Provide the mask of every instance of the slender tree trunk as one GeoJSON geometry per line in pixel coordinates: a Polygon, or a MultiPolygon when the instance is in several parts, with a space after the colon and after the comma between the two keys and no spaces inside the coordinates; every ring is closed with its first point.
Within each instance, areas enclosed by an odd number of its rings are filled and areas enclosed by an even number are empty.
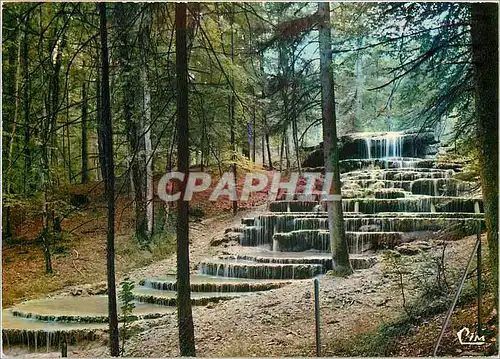
{"type": "Polygon", "coordinates": [[[142,49],[143,47],[142,55],[141,78],[143,86],[143,112],[144,116],[143,125],[145,156],[145,174],[146,188],[145,192],[146,208],[147,234],[150,240],[153,233],[154,223],[154,206],[153,169],[153,155],[151,135],[151,128],[152,124],[151,113],[151,93],[148,73],[147,60],[149,46],[149,42],[151,18],[151,14],[150,7],[146,6],[143,26],[141,26],[140,42],[142,49]]]}
{"type": "MultiPolygon", "coordinates": [[[[237,183],[237,172],[236,155],[235,132],[235,94],[232,92],[231,94],[230,106],[231,128],[231,145],[233,160],[232,168],[233,172],[234,180],[234,185],[236,189],[237,183]]],[[[232,16],[231,21],[231,62],[234,68],[234,31],[233,27],[234,21],[234,3],[232,3],[231,12],[232,16]]],[[[233,200],[232,205],[233,215],[236,215],[238,211],[238,204],[237,200],[233,200]]],[[[234,71],[232,70],[231,80],[232,84],[232,90],[235,91],[234,71]]]]}
{"type": "MultiPolygon", "coordinates": [[[[51,167],[55,167],[58,161],[57,150],[57,123],[60,104],[60,75],[62,63],[62,54],[65,44],[65,35],[62,36],[62,40],[57,38],[58,29],[57,18],[56,19],[56,25],[54,29],[53,38],[54,41],[52,49],[55,60],[53,64],[54,69],[51,80],[51,85],[52,83],[50,94],[51,94],[49,115],[50,119],[50,129],[48,134],[50,147],[50,163],[51,167]]],[[[54,171],[58,186],[60,184],[60,180],[58,171],[54,171]]],[[[51,179],[55,176],[51,175],[51,179]]]]}
{"type": "MultiPolygon", "coordinates": [[[[362,98],[363,76],[363,70],[362,72],[363,66],[362,55],[361,51],[358,51],[355,64],[356,87],[355,98],[355,115],[350,127],[349,132],[358,132],[358,124],[360,123],[362,107],[362,98]]],[[[363,46],[363,42],[361,36],[356,43],[359,48],[363,46]]]]}
{"type": "Polygon", "coordinates": [[[498,201],[498,4],[472,3],[471,31],[476,94],[477,142],[479,144],[480,154],[481,182],[489,249],[489,257],[493,274],[495,306],[498,306],[498,201]]]}
{"type": "Polygon", "coordinates": [[[266,158],[265,155],[265,137],[264,134],[261,138],[261,142],[262,158],[262,166],[265,167],[266,158]]]}
{"type": "Polygon", "coordinates": [[[98,5],[100,16],[101,63],[102,70],[101,91],[102,98],[101,102],[102,108],[101,114],[103,155],[105,174],[104,179],[108,210],[107,247],[107,277],[108,299],[109,331],[110,356],[120,356],[119,345],[119,340],[117,308],[115,277],[115,250],[114,246],[115,214],[115,204],[114,200],[115,192],[114,162],[113,155],[113,137],[110,104],[109,75],[109,62],[107,32],[106,4],[101,2],[98,5]]]}
{"type": "Polygon", "coordinates": [[[288,131],[288,127],[286,127],[284,133],[284,137],[285,143],[284,141],[285,149],[286,164],[286,168],[288,171],[291,167],[290,154],[290,147],[288,131]]]}
{"type": "MultiPolygon", "coordinates": [[[[129,17],[136,15],[135,4],[114,3],[114,12],[116,23],[119,29],[118,37],[120,39],[117,51],[122,75],[123,76],[120,82],[122,86],[122,97],[123,115],[129,148],[131,178],[133,183],[131,183],[131,189],[134,195],[135,237],[140,245],[145,245],[149,243],[148,224],[147,212],[146,175],[145,141],[141,136],[144,132],[144,122],[140,112],[140,101],[138,102],[139,95],[144,97],[145,93],[138,90],[138,85],[141,80],[141,75],[134,70],[134,65],[132,56],[130,50],[131,42],[129,17]]],[[[142,66],[142,59],[139,65],[142,66]]]]}
{"type": "Polygon", "coordinates": [[[283,163],[284,151],[285,137],[285,133],[283,132],[281,140],[280,151],[280,172],[283,171],[283,163]]]}
{"type": "MultiPolygon", "coordinates": [[[[24,135],[24,167],[23,190],[26,193],[26,186],[28,186],[30,190],[33,189],[32,168],[31,141],[31,131],[29,118],[30,114],[30,82],[28,70],[29,53],[28,48],[28,37],[26,32],[23,41],[23,53],[21,61],[24,90],[23,103],[24,101],[24,124],[25,128],[24,135]]],[[[26,19],[27,23],[29,20],[29,13],[26,19]]]]}
{"type": "Polygon", "coordinates": [[[269,134],[267,131],[265,137],[266,138],[266,142],[268,157],[269,165],[269,169],[272,170],[274,169],[271,154],[270,143],[269,134]]]}
{"type": "Polygon", "coordinates": [[[190,286],[189,245],[189,202],[183,200],[187,177],[189,173],[189,131],[188,120],[189,116],[188,107],[188,76],[186,22],[186,3],[176,3],[175,7],[176,25],[176,61],[177,83],[177,133],[182,134],[178,136],[178,171],[185,174],[186,178],[180,185],[181,196],[178,202],[177,235],[177,301],[180,356],[195,356],[194,328],[192,314],[190,286]]]}
{"type": "Polygon", "coordinates": [[[296,49],[294,46],[291,53],[292,57],[291,67],[292,91],[291,95],[292,97],[291,109],[292,131],[292,136],[294,148],[298,171],[300,176],[302,175],[302,171],[300,153],[300,146],[298,136],[297,108],[296,98],[297,91],[296,89],[297,85],[295,77],[295,71],[296,49]]]}
{"type": "MultiPolygon", "coordinates": [[[[335,104],[332,59],[330,19],[330,6],[328,2],[320,2],[318,10],[320,16],[322,16],[319,33],[320,59],[320,74],[322,93],[322,110],[325,174],[332,173],[333,177],[333,183],[330,189],[330,194],[341,196],[341,187],[339,165],[339,156],[337,144],[335,104]]],[[[328,221],[330,233],[330,243],[332,252],[333,266],[333,271],[343,275],[352,273],[352,268],[349,259],[348,247],[345,233],[342,207],[342,203],[340,199],[327,202],[328,217],[328,221]]]]}
{"type": "Polygon", "coordinates": [[[255,95],[255,91],[253,89],[252,91],[253,93],[254,103],[252,107],[252,118],[251,139],[251,156],[253,164],[255,165],[256,157],[256,112],[255,103],[257,99],[255,95]]]}
{"type": "MultiPolygon", "coordinates": [[[[102,110],[101,79],[101,70],[99,65],[97,70],[96,87],[96,121],[97,137],[98,161],[97,178],[100,182],[104,178],[105,174],[104,161],[103,155],[104,153],[102,141],[102,110]]],[[[98,52],[97,63],[100,63],[99,54],[98,52]]]]}
{"type": "Polygon", "coordinates": [[[82,140],[81,147],[81,183],[84,184],[89,181],[88,166],[88,141],[87,132],[88,112],[88,108],[86,86],[85,80],[82,85],[82,106],[81,110],[82,114],[81,125],[81,136],[82,140]]]}
{"type": "MultiPolygon", "coordinates": [[[[265,136],[265,141],[267,149],[269,168],[271,170],[273,170],[273,165],[272,161],[271,154],[269,139],[269,130],[267,122],[266,109],[265,104],[263,100],[262,109],[262,113],[263,125],[265,136]]],[[[261,51],[260,58],[260,69],[263,77],[262,90],[262,99],[264,100],[266,97],[265,93],[266,83],[266,78],[264,70],[263,53],[261,51]]],[[[265,154],[264,141],[262,148],[263,154],[263,167],[265,164],[265,154]]]]}
{"type": "MultiPolygon", "coordinates": [[[[73,176],[72,172],[71,151],[70,130],[70,117],[69,110],[70,106],[69,95],[69,88],[66,88],[66,122],[65,126],[66,130],[67,148],[68,156],[68,175],[69,183],[72,183],[73,176]]],[[[69,84],[69,77],[67,80],[69,84]]]]}
{"type": "MultiPolygon", "coordinates": [[[[21,81],[21,50],[22,46],[21,37],[22,32],[19,29],[18,40],[17,63],[14,82],[15,82],[14,96],[15,98],[14,121],[12,125],[9,142],[7,164],[7,169],[5,179],[6,183],[5,185],[4,202],[5,200],[5,196],[9,196],[11,192],[11,187],[12,179],[11,181],[12,160],[16,133],[17,123],[19,122],[20,114],[20,99],[19,92],[21,81]]],[[[6,206],[6,214],[5,218],[6,222],[5,231],[5,237],[11,237],[12,233],[10,221],[10,204],[6,206]]]]}
{"type": "MultiPolygon", "coordinates": [[[[153,156],[151,136],[151,97],[146,68],[145,66],[142,71],[142,75],[144,87],[144,112],[145,116],[144,121],[144,136],[145,144],[146,166],[146,206],[147,228],[148,235],[150,238],[153,233],[153,202],[154,198],[153,175],[153,156]]],[[[144,66],[146,65],[144,61],[144,66]]]]}

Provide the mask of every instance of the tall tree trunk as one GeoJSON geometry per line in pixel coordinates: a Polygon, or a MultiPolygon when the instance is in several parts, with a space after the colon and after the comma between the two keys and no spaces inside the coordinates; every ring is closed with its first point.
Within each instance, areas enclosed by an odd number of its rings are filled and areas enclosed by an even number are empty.
{"type": "Polygon", "coordinates": [[[262,166],[265,167],[266,158],[265,155],[265,135],[263,135],[261,139],[262,158],[262,166]]]}
{"type": "MultiPolygon", "coordinates": [[[[363,62],[362,55],[361,51],[358,51],[355,63],[356,88],[355,95],[355,115],[350,127],[349,132],[358,132],[358,124],[360,123],[362,108],[362,98],[363,76],[363,62]]],[[[363,38],[359,36],[357,43],[358,48],[361,48],[363,45],[363,38]]]]}
{"type": "Polygon", "coordinates": [[[288,130],[288,125],[285,129],[284,133],[284,137],[285,143],[284,142],[285,148],[286,166],[287,171],[291,168],[290,153],[290,144],[288,130]]]}
{"type": "MultiPolygon", "coordinates": [[[[234,183],[235,189],[237,186],[237,174],[236,155],[235,132],[235,95],[232,91],[231,95],[230,106],[231,128],[231,147],[233,159],[232,169],[234,178],[234,183]]],[[[234,69],[234,31],[233,27],[234,23],[234,3],[232,3],[231,12],[231,62],[233,66],[232,69],[234,69]]],[[[238,210],[238,204],[237,200],[233,200],[232,205],[233,215],[236,215],[238,210]]],[[[232,90],[235,91],[234,70],[231,70],[231,74],[232,90]]]]}
{"type": "MultiPolygon", "coordinates": [[[[271,154],[269,139],[269,130],[267,122],[266,109],[265,104],[263,100],[262,107],[262,112],[263,126],[265,134],[265,139],[267,150],[269,166],[269,170],[273,170],[273,165],[272,161],[271,154]]],[[[263,78],[262,89],[262,99],[264,100],[266,97],[265,93],[266,83],[266,78],[264,70],[263,53],[262,51],[260,54],[260,70],[262,74],[263,78]]],[[[264,152],[265,150],[264,145],[264,141],[262,148],[263,154],[263,166],[265,165],[264,152]]]]}
{"type": "MultiPolygon", "coordinates": [[[[5,237],[12,237],[12,232],[10,220],[10,203],[6,207],[5,204],[5,196],[9,196],[11,192],[11,187],[12,181],[11,177],[12,165],[12,160],[17,126],[20,116],[21,107],[20,102],[19,90],[21,86],[21,50],[22,46],[21,37],[22,32],[19,29],[18,37],[17,66],[16,65],[14,96],[15,100],[14,119],[10,135],[8,151],[7,166],[5,182],[4,205],[6,209],[5,224],[6,222],[5,231],[5,237]]],[[[24,37],[27,36],[25,31],[24,37]]]]}
{"type": "Polygon", "coordinates": [[[188,108],[188,76],[186,22],[186,3],[176,3],[175,7],[176,25],[176,61],[177,83],[177,134],[184,134],[178,136],[178,171],[185,174],[186,178],[180,185],[181,196],[178,201],[177,236],[177,301],[180,356],[195,356],[194,328],[192,314],[190,286],[189,245],[189,202],[183,200],[187,178],[189,171],[189,138],[188,133],[189,129],[188,122],[189,115],[188,108]]]}
{"type": "Polygon", "coordinates": [[[489,256],[493,274],[495,306],[498,306],[498,170],[498,4],[472,3],[471,29],[473,57],[475,76],[476,98],[477,137],[480,151],[481,182],[489,249],[489,256]]]}
{"type": "Polygon", "coordinates": [[[131,26],[129,22],[130,17],[136,14],[136,4],[122,3],[114,3],[114,10],[115,18],[119,32],[118,36],[120,40],[117,51],[121,70],[122,78],[120,82],[122,87],[122,97],[123,115],[129,148],[131,178],[133,183],[131,183],[131,191],[134,195],[135,237],[140,245],[146,245],[149,243],[148,224],[146,210],[147,206],[146,197],[146,179],[145,170],[146,166],[145,151],[145,140],[142,138],[144,121],[140,115],[140,103],[136,100],[145,94],[138,89],[138,85],[141,80],[140,75],[134,69],[133,59],[130,50],[131,26]]]}
{"type": "Polygon", "coordinates": [[[266,140],[266,144],[268,156],[269,165],[269,169],[272,170],[274,169],[271,155],[270,142],[269,134],[267,131],[265,136],[266,140]]]}
{"type": "Polygon", "coordinates": [[[300,148],[298,134],[297,109],[297,88],[296,90],[297,85],[295,77],[296,48],[297,47],[293,46],[291,54],[292,58],[290,69],[291,73],[292,84],[291,89],[292,89],[291,96],[291,106],[290,113],[291,111],[292,129],[292,137],[297,166],[300,177],[302,173],[300,154],[300,148]]]}
{"type": "Polygon", "coordinates": [[[109,330],[109,334],[110,356],[119,356],[119,339],[117,309],[115,277],[115,254],[114,241],[115,219],[115,204],[114,200],[115,190],[114,163],[113,154],[113,137],[110,104],[109,75],[109,58],[108,53],[107,30],[106,3],[99,3],[98,5],[100,16],[101,63],[102,73],[101,84],[102,88],[101,92],[102,98],[101,102],[102,108],[101,114],[103,155],[105,174],[104,179],[108,210],[107,241],[107,278],[108,300],[109,330]]]}
{"type": "Polygon", "coordinates": [[[331,173],[333,176],[333,182],[330,190],[330,194],[337,195],[338,199],[327,202],[328,220],[333,263],[333,271],[344,276],[353,272],[350,264],[347,241],[345,234],[341,197],[341,187],[339,165],[339,156],[337,144],[335,104],[332,58],[330,18],[330,6],[328,2],[320,2],[318,5],[318,12],[321,17],[319,35],[320,57],[320,74],[322,98],[322,111],[323,133],[324,152],[325,174],[331,173]]]}
{"type": "MultiPolygon", "coordinates": [[[[24,124],[25,128],[24,135],[24,168],[23,187],[23,191],[26,192],[26,186],[28,186],[30,190],[33,189],[32,168],[31,139],[31,130],[29,118],[30,114],[30,82],[28,68],[29,55],[28,46],[28,37],[26,32],[23,41],[23,52],[21,61],[24,92],[23,100],[24,104],[24,124]]],[[[42,16],[40,12],[40,27],[42,27],[41,22],[42,16]]],[[[29,13],[25,21],[29,22],[29,13]]]]}
{"type": "Polygon", "coordinates": [[[284,151],[285,137],[285,133],[284,131],[281,138],[280,151],[280,172],[283,171],[283,163],[284,151]]]}
{"type": "Polygon", "coordinates": [[[84,184],[89,181],[88,166],[88,141],[87,130],[88,112],[88,108],[86,86],[86,81],[84,80],[82,87],[82,105],[81,110],[82,114],[81,125],[81,158],[81,183],[84,184]]]}
{"type": "Polygon", "coordinates": [[[144,62],[141,75],[143,81],[144,101],[144,132],[146,175],[146,207],[147,229],[149,239],[153,233],[153,206],[154,202],[153,171],[153,156],[151,136],[151,96],[146,67],[146,58],[144,62]]]}
{"type": "MultiPolygon", "coordinates": [[[[97,144],[98,154],[97,158],[98,162],[98,167],[96,171],[96,177],[99,182],[104,178],[105,174],[104,161],[103,155],[104,153],[102,141],[102,110],[101,79],[101,73],[100,66],[97,67],[96,88],[96,115],[95,122],[96,120],[97,140],[97,144]]],[[[100,64],[99,52],[96,60],[100,64]]]]}
{"type": "Polygon", "coordinates": [[[253,164],[255,165],[256,157],[256,109],[255,104],[257,100],[254,89],[252,87],[252,93],[254,101],[252,107],[252,117],[251,138],[251,142],[250,140],[251,146],[251,159],[253,164]]]}
{"type": "MultiPolygon", "coordinates": [[[[70,117],[69,110],[70,106],[69,95],[69,89],[70,88],[66,87],[66,122],[65,126],[66,130],[67,148],[68,156],[68,175],[69,183],[72,183],[73,176],[72,172],[71,151],[70,130],[70,117]]],[[[67,80],[68,84],[69,83],[69,79],[68,77],[67,80]]],[[[69,77],[69,73],[68,76],[69,77]]]]}
{"type": "MultiPolygon", "coordinates": [[[[52,52],[52,58],[55,58],[53,65],[53,73],[51,78],[50,105],[49,117],[50,119],[50,129],[47,135],[49,136],[49,141],[47,142],[50,146],[50,166],[52,167],[56,166],[58,161],[57,150],[57,123],[60,104],[60,75],[62,63],[62,54],[65,44],[65,34],[62,35],[62,38],[58,39],[58,27],[57,18],[55,19],[56,23],[53,34],[53,43],[50,49],[52,52]]],[[[54,175],[49,175],[49,183],[55,175],[58,186],[60,183],[59,172],[54,170],[54,175]]]]}

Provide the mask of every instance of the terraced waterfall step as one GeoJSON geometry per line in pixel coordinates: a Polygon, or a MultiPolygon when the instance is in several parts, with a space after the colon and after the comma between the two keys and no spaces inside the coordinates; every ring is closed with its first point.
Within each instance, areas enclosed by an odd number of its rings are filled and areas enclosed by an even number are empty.
{"type": "MultiPolygon", "coordinates": [[[[387,158],[363,159],[348,159],[339,161],[340,172],[349,172],[363,169],[369,167],[376,167],[380,169],[389,169],[410,168],[414,169],[425,168],[433,168],[435,165],[435,159],[429,159],[405,157],[385,157],[387,158]]],[[[457,166],[451,166],[451,170],[457,166]]]]}
{"type": "MultiPolygon", "coordinates": [[[[194,292],[214,292],[218,293],[239,292],[247,292],[264,291],[282,287],[290,283],[290,281],[271,280],[261,279],[231,278],[226,278],[214,276],[200,275],[191,275],[190,279],[191,291],[194,292]]],[[[168,291],[174,291],[177,289],[175,276],[166,276],[168,277],[154,278],[140,281],[140,284],[146,287],[159,290],[168,291]]]]}
{"type": "Polygon", "coordinates": [[[201,261],[199,267],[201,274],[213,276],[240,278],[263,279],[304,279],[311,278],[322,273],[324,268],[319,264],[292,264],[270,263],[259,263],[251,261],[242,260],[220,259],[201,261]]]}
{"type": "MultiPolygon", "coordinates": [[[[282,252],[302,252],[310,250],[317,250],[323,252],[330,252],[330,233],[326,230],[312,230],[297,230],[285,233],[277,233],[273,236],[273,240],[277,242],[275,248],[282,252]]],[[[409,233],[399,232],[356,232],[346,231],[346,238],[350,253],[362,253],[371,250],[375,250],[392,248],[396,245],[403,242],[407,242],[417,238],[421,238],[421,236],[413,235],[409,233]]]]}
{"type": "MultiPolygon", "coordinates": [[[[108,296],[97,295],[96,296],[78,297],[57,297],[45,299],[27,301],[8,309],[12,316],[40,321],[51,322],[80,323],[106,323],[108,320],[108,296]]],[[[137,303],[132,313],[132,319],[148,319],[157,318],[173,311],[161,306],[137,303]]]]}
{"type": "MultiPolygon", "coordinates": [[[[354,232],[357,231],[408,232],[433,231],[448,229],[464,228],[467,233],[475,233],[479,222],[484,229],[484,218],[478,217],[462,218],[458,216],[454,217],[426,216],[397,216],[397,214],[390,213],[391,216],[378,215],[382,213],[378,213],[375,215],[366,215],[353,217],[345,216],[344,220],[344,224],[346,231],[354,232]]],[[[324,230],[328,230],[328,222],[327,218],[297,218],[295,221],[295,230],[319,229],[324,230]]]]}
{"type": "MultiPolygon", "coordinates": [[[[479,221],[484,227],[484,213],[458,212],[388,212],[368,213],[344,212],[344,221],[346,230],[351,232],[360,231],[401,232],[434,231],[463,227],[465,233],[475,233],[479,221]],[[373,227],[374,225],[379,229],[363,229],[363,227],[373,227]]],[[[247,218],[246,222],[254,225],[241,228],[240,244],[244,246],[259,246],[272,244],[274,233],[284,233],[296,230],[317,229],[328,230],[327,212],[312,213],[308,212],[282,213],[271,213],[262,215],[255,218],[250,222],[247,218]]]]}
{"type": "Polygon", "coordinates": [[[479,211],[484,212],[481,198],[446,197],[438,196],[416,196],[411,197],[392,199],[360,198],[352,199],[346,199],[342,200],[343,210],[347,212],[375,213],[382,212],[475,212],[476,206],[479,205],[479,211]]]}
{"type": "MultiPolygon", "coordinates": [[[[143,286],[139,286],[133,290],[134,299],[140,302],[145,303],[154,304],[160,306],[175,307],[177,304],[177,291],[171,291],[155,289],[143,286]]],[[[247,294],[242,292],[191,292],[191,301],[192,305],[204,305],[211,303],[233,299],[233,298],[247,294]]]]}
{"type": "Polygon", "coordinates": [[[413,181],[419,179],[437,179],[441,178],[445,179],[450,178],[455,174],[455,170],[447,170],[431,168],[421,168],[417,169],[413,168],[399,168],[395,169],[359,170],[356,171],[341,173],[341,180],[382,180],[405,181],[413,181]]]}
{"type": "MultiPolygon", "coordinates": [[[[276,252],[263,250],[260,250],[249,253],[239,253],[226,255],[222,257],[223,259],[227,258],[235,260],[247,260],[262,263],[300,264],[321,264],[324,268],[324,270],[328,270],[332,269],[332,258],[331,253],[314,252],[310,251],[300,252],[276,252]]],[[[376,256],[364,256],[350,255],[350,259],[353,269],[364,269],[372,267],[378,260],[376,256]]]]}
{"type": "Polygon", "coordinates": [[[74,322],[70,323],[50,321],[43,321],[14,316],[8,308],[2,311],[2,333],[3,347],[8,348],[12,345],[23,345],[29,348],[45,347],[48,352],[50,347],[58,347],[63,337],[71,344],[84,341],[92,341],[98,339],[103,331],[107,331],[108,323],[82,323],[74,322]]]}

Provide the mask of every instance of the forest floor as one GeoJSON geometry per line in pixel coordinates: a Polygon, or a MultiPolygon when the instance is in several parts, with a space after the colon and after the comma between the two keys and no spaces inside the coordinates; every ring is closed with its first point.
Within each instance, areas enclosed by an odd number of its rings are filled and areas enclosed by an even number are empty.
{"type": "MultiPolygon", "coordinates": [[[[106,281],[106,240],[107,226],[106,207],[103,189],[91,182],[87,185],[72,185],[70,189],[63,189],[67,198],[70,194],[93,193],[89,197],[91,204],[85,209],[72,212],[62,223],[63,236],[51,245],[53,274],[46,274],[42,245],[36,238],[42,229],[41,216],[34,216],[24,210],[14,218],[20,223],[15,226],[15,235],[13,239],[4,240],[2,244],[2,297],[3,309],[25,300],[38,298],[46,294],[76,285],[93,284],[106,281]]],[[[116,199],[116,223],[115,230],[116,270],[118,281],[126,277],[134,270],[171,257],[175,252],[175,242],[173,235],[175,228],[171,228],[171,233],[157,239],[150,251],[138,248],[137,243],[132,235],[133,221],[131,213],[131,201],[125,194],[116,199]]],[[[209,223],[222,231],[235,220],[231,214],[231,202],[225,197],[215,203],[209,201],[207,193],[195,193],[191,206],[202,211],[205,223],[209,223]]],[[[246,212],[263,204],[270,186],[252,195],[248,202],[240,203],[241,211],[246,212]]],[[[196,257],[196,246],[204,242],[196,239],[197,225],[195,221],[192,225],[192,254],[196,257]]],[[[213,173],[212,190],[215,185],[219,174],[213,173]]],[[[240,194],[244,180],[241,176],[237,190],[240,194]]],[[[272,178],[274,171],[267,171],[268,178],[272,178]]],[[[157,205],[162,205],[158,198],[157,205]]]]}
{"type": "MultiPolygon", "coordinates": [[[[380,257],[380,262],[370,269],[357,271],[348,278],[323,276],[320,281],[320,295],[322,342],[323,355],[336,356],[388,355],[403,356],[431,355],[434,344],[439,332],[444,313],[426,317],[414,323],[405,319],[400,282],[391,267],[391,261],[380,257]],[[399,332],[402,322],[405,330],[399,332]],[[385,325],[386,331],[381,333],[385,325]]],[[[279,289],[244,296],[225,302],[193,307],[197,355],[215,357],[229,356],[233,357],[294,356],[315,356],[315,340],[312,286],[312,280],[301,280],[279,289]]],[[[137,322],[132,336],[126,343],[126,356],[157,357],[178,356],[177,319],[175,313],[155,320],[137,322]]],[[[243,211],[234,217],[228,213],[191,224],[191,263],[193,267],[201,259],[212,256],[228,248],[210,246],[210,241],[215,237],[222,236],[226,228],[240,223],[241,218],[253,215],[265,209],[262,204],[251,211],[243,211]]],[[[474,328],[475,316],[475,306],[470,301],[460,305],[452,316],[451,327],[445,334],[440,355],[455,355],[477,353],[485,353],[485,348],[461,346],[455,334],[465,325],[474,328]]],[[[447,243],[445,258],[446,266],[454,268],[463,268],[476,238],[472,236],[447,243]]],[[[175,254],[145,267],[133,269],[128,272],[132,279],[164,275],[175,271],[175,254]]],[[[418,287],[419,259],[409,260],[405,265],[405,276],[404,286],[406,305],[418,297],[418,287]]],[[[100,357],[109,355],[105,340],[71,346],[69,352],[70,356],[100,357]]],[[[485,322],[496,315],[490,296],[486,296],[484,306],[485,322]]],[[[436,256],[442,252],[441,243],[435,242],[431,250],[436,256]]],[[[59,352],[31,354],[35,357],[57,357],[59,352]]],[[[12,348],[10,354],[28,354],[21,348],[12,348]]],[[[497,330],[490,322],[490,328],[497,330]]],[[[73,290],[65,289],[68,294],[73,290]]]]}

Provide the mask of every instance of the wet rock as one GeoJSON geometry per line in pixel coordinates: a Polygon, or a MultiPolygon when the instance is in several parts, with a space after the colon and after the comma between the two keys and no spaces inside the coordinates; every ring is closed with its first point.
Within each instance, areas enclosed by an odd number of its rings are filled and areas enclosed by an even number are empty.
{"type": "Polygon", "coordinates": [[[230,227],[226,228],[224,233],[226,234],[232,232],[238,233],[242,233],[243,232],[245,227],[243,226],[233,226],[235,227],[230,227]]]}
{"type": "Polygon", "coordinates": [[[71,295],[76,296],[80,296],[88,293],[84,292],[82,288],[74,288],[70,293],[71,295]]]}
{"type": "Polygon", "coordinates": [[[402,244],[396,247],[395,250],[404,255],[415,255],[421,253],[422,251],[430,249],[431,247],[428,243],[420,241],[416,241],[416,242],[402,244]]]}
{"type": "Polygon", "coordinates": [[[219,246],[223,244],[228,244],[232,242],[239,242],[239,241],[241,237],[241,233],[233,232],[227,232],[221,237],[216,237],[211,240],[210,243],[211,246],[219,246]]]}
{"type": "Polygon", "coordinates": [[[378,225],[371,224],[369,225],[364,225],[360,227],[358,231],[361,232],[379,232],[381,231],[381,227],[378,225]]]}

